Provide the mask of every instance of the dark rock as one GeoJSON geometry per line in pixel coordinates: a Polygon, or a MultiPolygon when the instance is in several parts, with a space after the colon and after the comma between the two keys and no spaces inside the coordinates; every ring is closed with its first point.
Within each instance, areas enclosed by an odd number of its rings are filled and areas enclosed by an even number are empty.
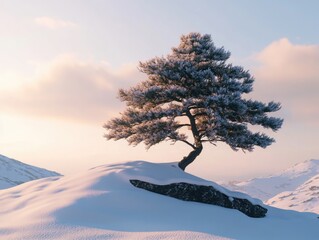
{"type": "Polygon", "coordinates": [[[246,199],[243,199],[234,197],[230,197],[211,186],[206,186],[187,183],[184,182],[168,184],[169,185],[159,185],[146,182],[138,180],[130,180],[131,184],[136,187],[140,188],[156,193],[168,196],[182,200],[187,201],[191,201],[209,204],[220,206],[227,208],[236,209],[240,211],[250,217],[258,218],[265,217],[267,209],[259,205],[255,205],[246,199]]]}

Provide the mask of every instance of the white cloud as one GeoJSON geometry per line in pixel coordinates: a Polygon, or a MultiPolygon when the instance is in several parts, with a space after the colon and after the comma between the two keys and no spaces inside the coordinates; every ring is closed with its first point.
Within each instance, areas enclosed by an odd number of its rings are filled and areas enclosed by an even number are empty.
{"type": "Polygon", "coordinates": [[[278,80],[292,83],[292,81],[297,82],[314,81],[318,77],[319,71],[318,65],[319,59],[319,45],[295,45],[291,43],[288,39],[284,38],[272,43],[263,50],[257,55],[257,59],[261,62],[261,68],[257,70],[257,74],[272,81],[278,81],[278,80]]]}
{"type": "Polygon", "coordinates": [[[14,89],[0,91],[0,107],[2,111],[35,115],[42,117],[48,117],[68,119],[80,121],[92,121],[101,123],[106,120],[111,116],[120,111],[123,105],[116,97],[119,88],[126,87],[135,83],[141,79],[141,73],[138,72],[136,66],[125,66],[117,70],[112,69],[104,63],[100,63],[83,61],[71,56],[61,56],[53,61],[44,68],[31,84],[29,83],[14,89]]]}
{"type": "Polygon", "coordinates": [[[263,97],[269,100],[274,100],[281,101],[283,105],[283,110],[287,112],[292,120],[309,122],[319,124],[319,109],[317,105],[319,101],[319,96],[318,92],[319,88],[319,45],[299,45],[291,43],[288,39],[284,38],[272,43],[255,56],[255,60],[259,61],[260,65],[253,71],[256,78],[255,88],[263,97]]]}
{"type": "Polygon", "coordinates": [[[39,17],[34,19],[35,23],[41,26],[51,29],[68,28],[76,27],[77,26],[75,23],[68,21],[66,21],[49,17],[45,17],[39,17]]]}
{"type": "MultiPolygon", "coordinates": [[[[125,66],[117,70],[112,69],[106,62],[84,61],[71,56],[62,56],[47,64],[46,68],[42,67],[32,84],[28,81],[23,87],[17,87],[13,89],[0,89],[0,107],[2,111],[17,112],[42,116],[54,117],[100,122],[105,120],[121,110],[124,105],[116,98],[118,89],[134,85],[144,76],[137,71],[136,66],[125,66]]],[[[293,44],[286,39],[281,39],[270,44],[255,56],[255,61],[259,61],[259,67],[252,69],[256,79],[254,86],[253,98],[258,100],[267,101],[275,100],[281,102],[283,107],[277,115],[285,117],[286,121],[305,122],[319,124],[319,109],[317,105],[319,101],[319,69],[318,65],[319,59],[319,45],[299,45],[293,44]]]]}

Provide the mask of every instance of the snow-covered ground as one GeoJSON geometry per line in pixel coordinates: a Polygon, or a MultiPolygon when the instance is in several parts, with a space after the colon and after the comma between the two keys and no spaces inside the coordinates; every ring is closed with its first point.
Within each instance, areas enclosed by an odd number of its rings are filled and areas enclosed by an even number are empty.
{"type": "Polygon", "coordinates": [[[286,209],[290,209],[305,212],[314,212],[319,214],[319,174],[318,174],[298,187],[296,190],[292,191],[283,192],[268,200],[266,203],[273,206],[286,209]]]}
{"type": "Polygon", "coordinates": [[[58,173],[46,170],[47,169],[39,168],[34,166],[28,165],[13,159],[0,155],[0,189],[3,189],[15,186],[20,184],[26,182],[37,179],[53,176],[55,176],[59,175],[58,173]]]}
{"type": "Polygon", "coordinates": [[[239,182],[234,182],[224,185],[233,190],[244,192],[248,194],[253,197],[255,197],[264,201],[268,200],[276,195],[285,191],[293,191],[301,185],[319,173],[319,160],[308,160],[303,162],[302,162],[295,165],[282,172],[268,177],[260,178],[255,178],[247,181],[239,182]]]}
{"type": "Polygon", "coordinates": [[[59,176],[42,179],[22,184],[18,186],[0,191],[0,239],[317,239],[319,235],[319,220],[315,214],[283,210],[267,206],[268,212],[265,218],[251,218],[236,210],[228,209],[216,206],[192,202],[187,202],[149,192],[132,186],[128,179],[136,179],[163,184],[175,182],[185,182],[216,186],[233,196],[244,195],[228,191],[212,183],[183,172],[173,163],[157,164],[140,161],[129,162],[100,166],[72,176],[59,176]]]}

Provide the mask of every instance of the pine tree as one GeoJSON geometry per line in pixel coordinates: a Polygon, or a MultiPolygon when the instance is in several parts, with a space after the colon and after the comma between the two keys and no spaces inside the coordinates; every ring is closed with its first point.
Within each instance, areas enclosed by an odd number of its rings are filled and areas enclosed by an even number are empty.
{"type": "Polygon", "coordinates": [[[107,131],[105,138],[115,140],[126,139],[129,144],[136,145],[143,141],[147,148],[166,140],[174,142],[180,141],[191,147],[192,151],[179,162],[179,167],[184,170],[202,152],[203,144],[207,142],[215,145],[218,142],[225,142],[235,151],[239,149],[251,151],[257,146],[265,148],[273,143],[274,139],[263,133],[254,133],[247,128],[252,125],[257,125],[277,131],[281,126],[284,120],[266,115],[269,113],[277,111],[281,108],[280,103],[270,102],[266,104],[258,101],[251,100],[241,95],[251,93],[254,79],[249,72],[238,66],[226,63],[231,54],[223,48],[216,48],[209,35],[202,35],[198,33],[191,33],[181,37],[181,41],[178,47],[172,49],[172,53],[164,57],[157,57],[139,64],[139,70],[147,75],[147,79],[136,86],[126,90],[120,89],[119,94],[120,100],[126,102],[127,108],[119,117],[110,120],[103,126],[107,131]]]}

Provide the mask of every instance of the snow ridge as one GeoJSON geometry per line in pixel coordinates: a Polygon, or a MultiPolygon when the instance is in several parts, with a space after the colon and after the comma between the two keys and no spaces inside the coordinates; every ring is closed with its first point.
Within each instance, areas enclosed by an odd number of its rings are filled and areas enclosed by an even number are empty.
{"type": "Polygon", "coordinates": [[[239,182],[233,182],[226,185],[228,187],[233,190],[245,192],[253,197],[258,198],[264,201],[268,200],[276,195],[285,191],[293,191],[299,187],[302,184],[311,178],[319,174],[319,160],[311,159],[297,164],[278,174],[273,175],[268,177],[260,178],[255,178],[247,181],[239,182]]]}
{"type": "Polygon", "coordinates": [[[304,212],[314,212],[319,214],[319,174],[310,179],[293,191],[289,191],[281,193],[270,199],[266,203],[266,204],[285,209],[291,209],[304,212]]]}
{"type": "Polygon", "coordinates": [[[12,187],[29,181],[41,178],[49,177],[54,176],[58,176],[61,174],[51,171],[49,171],[45,169],[29,165],[13,159],[0,155],[0,189],[3,189],[12,187]]]}

